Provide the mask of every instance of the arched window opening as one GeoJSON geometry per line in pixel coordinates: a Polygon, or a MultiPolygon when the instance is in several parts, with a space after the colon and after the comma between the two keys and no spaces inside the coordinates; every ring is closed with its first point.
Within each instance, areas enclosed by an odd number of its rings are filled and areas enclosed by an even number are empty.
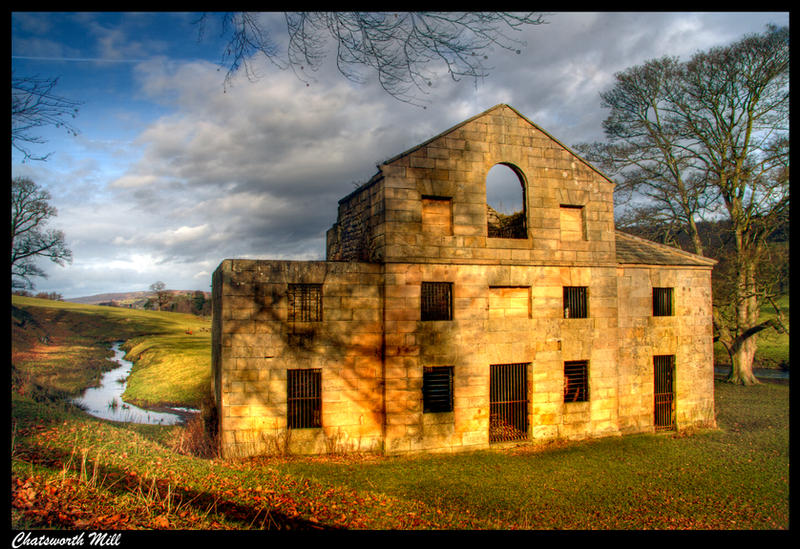
{"type": "Polygon", "coordinates": [[[525,189],[523,179],[517,171],[508,165],[504,164],[496,164],[489,171],[486,178],[487,200],[487,228],[489,237],[498,238],[514,238],[523,239],[527,238],[527,232],[525,202],[525,189]]]}

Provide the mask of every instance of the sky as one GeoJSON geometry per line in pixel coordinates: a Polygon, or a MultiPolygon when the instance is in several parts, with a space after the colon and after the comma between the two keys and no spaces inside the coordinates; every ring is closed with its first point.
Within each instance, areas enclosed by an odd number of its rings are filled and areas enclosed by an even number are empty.
{"type": "MultiPolygon", "coordinates": [[[[572,12],[543,14],[548,24],[533,26],[511,36],[526,43],[517,54],[497,48],[487,56],[488,77],[455,82],[442,73],[419,98],[425,108],[399,101],[386,93],[374,78],[355,84],[339,74],[331,57],[305,82],[291,72],[257,60],[258,80],[237,73],[226,87],[222,55],[226,42],[211,20],[201,36],[195,13],[12,13],[11,17],[11,63],[14,76],[58,77],[54,93],[81,103],[76,119],[70,121],[78,135],[50,126],[37,132],[46,142],[31,148],[35,154],[50,154],[45,161],[27,160],[12,148],[12,177],[28,177],[50,193],[58,214],[47,227],[63,230],[74,261],[62,267],[46,260],[39,263],[48,277],[35,279],[35,292],[57,292],[67,299],[104,293],[147,290],[155,281],[163,281],[169,289],[210,291],[212,272],[227,258],[316,260],[325,259],[325,233],[336,220],[338,201],[376,173],[378,164],[497,104],[507,103],[566,145],[603,140],[602,122],[606,116],[599,94],[612,86],[615,73],[665,55],[688,59],[693,53],[733,42],[748,33],[762,33],[768,24],[789,25],[789,12],[572,12]]],[[[281,12],[262,16],[279,44],[283,37],[281,12]]]]}

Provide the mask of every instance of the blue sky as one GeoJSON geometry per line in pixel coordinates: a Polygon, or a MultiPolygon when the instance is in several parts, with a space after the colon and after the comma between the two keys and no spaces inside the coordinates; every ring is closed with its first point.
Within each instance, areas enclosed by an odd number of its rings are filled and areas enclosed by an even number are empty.
{"type": "MultiPolygon", "coordinates": [[[[27,161],[12,149],[12,177],[28,176],[51,193],[59,215],[51,225],[64,231],[75,260],[69,266],[41,263],[49,278],[36,280],[36,291],[56,291],[69,298],[108,292],[144,290],[160,279],[170,288],[210,290],[211,273],[225,258],[324,259],[325,232],[335,220],[338,200],[375,173],[377,164],[498,103],[508,103],[567,145],[602,139],[600,93],[612,84],[614,73],[656,57],[671,55],[686,58],[696,51],[732,42],[746,33],[763,32],[768,23],[788,25],[788,12],[634,13],[547,13],[548,24],[529,28],[519,37],[528,43],[519,56],[499,50],[489,57],[490,76],[479,82],[452,82],[446,77],[434,80],[424,109],[397,101],[382,91],[373,79],[357,85],[340,76],[331,62],[322,65],[308,87],[293,74],[262,63],[257,82],[238,74],[226,90],[220,61],[225,43],[212,24],[199,39],[196,13],[12,13],[12,66],[15,76],[59,77],[56,94],[83,102],[73,124],[80,131],[76,137],[54,127],[38,132],[47,141],[33,152],[51,154],[47,161],[27,161]]],[[[281,13],[263,15],[280,40],[281,13]]]]}

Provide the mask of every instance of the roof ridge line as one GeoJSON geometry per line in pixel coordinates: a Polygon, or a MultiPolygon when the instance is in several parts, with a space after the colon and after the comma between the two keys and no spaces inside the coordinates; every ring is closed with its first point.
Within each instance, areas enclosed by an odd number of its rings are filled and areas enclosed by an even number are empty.
{"type": "Polygon", "coordinates": [[[493,110],[504,106],[508,107],[516,113],[519,114],[515,109],[504,103],[500,103],[495,105],[484,111],[466,119],[428,139],[412,147],[407,150],[395,155],[379,164],[378,169],[382,165],[386,165],[412,153],[466,124],[478,118],[487,114],[493,110]]]}
{"type": "Polygon", "coordinates": [[[417,145],[414,146],[405,151],[393,156],[377,165],[377,167],[380,171],[382,165],[386,165],[412,153],[466,124],[499,108],[506,107],[557,144],[582,163],[611,183],[616,186],[616,182],[610,177],[582,157],[561,141],[539,125],[532,121],[515,108],[507,103],[499,103],[441,132],[417,145]]]}

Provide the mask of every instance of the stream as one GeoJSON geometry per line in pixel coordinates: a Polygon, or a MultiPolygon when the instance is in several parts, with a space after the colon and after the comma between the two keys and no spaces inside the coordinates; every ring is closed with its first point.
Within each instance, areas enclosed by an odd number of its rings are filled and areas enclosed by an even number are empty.
{"type": "Polygon", "coordinates": [[[144,409],[122,401],[122,395],[126,386],[126,381],[131,371],[133,363],[124,359],[125,351],[120,348],[123,342],[115,342],[112,348],[115,357],[107,359],[119,364],[119,367],[104,373],[100,381],[100,386],[86,389],[82,396],[72,401],[87,413],[96,417],[113,421],[150,424],[173,425],[185,422],[189,416],[199,411],[188,408],[166,408],[174,412],[165,412],[144,409]]]}

